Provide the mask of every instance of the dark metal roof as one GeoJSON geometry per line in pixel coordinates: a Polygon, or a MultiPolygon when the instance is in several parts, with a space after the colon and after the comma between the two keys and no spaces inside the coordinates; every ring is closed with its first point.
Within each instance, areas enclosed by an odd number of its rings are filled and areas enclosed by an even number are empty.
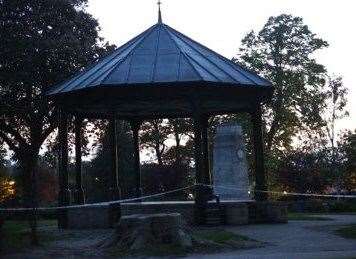
{"type": "Polygon", "coordinates": [[[149,87],[155,84],[159,85],[172,83],[176,84],[182,82],[201,82],[216,83],[216,86],[222,85],[262,87],[267,88],[271,87],[271,83],[251,71],[247,70],[177,31],[162,22],[158,23],[117,49],[110,55],[94,64],[93,66],[85,70],[63,84],[54,87],[48,91],[47,95],[55,95],[101,87],[121,87],[130,85],[145,84],[149,87]]]}

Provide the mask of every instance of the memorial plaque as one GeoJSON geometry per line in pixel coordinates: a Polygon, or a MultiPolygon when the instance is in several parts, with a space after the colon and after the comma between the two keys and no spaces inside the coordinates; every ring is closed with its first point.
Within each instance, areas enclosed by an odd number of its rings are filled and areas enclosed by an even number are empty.
{"type": "Polygon", "coordinates": [[[251,199],[248,192],[249,186],[248,172],[245,147],[244,137],[240,126],[236,124],[226,124],[218,127],[214,140],[213,159],[213,169],[214,191],[219,196],[221,200],[249,200],[251,199]]]}

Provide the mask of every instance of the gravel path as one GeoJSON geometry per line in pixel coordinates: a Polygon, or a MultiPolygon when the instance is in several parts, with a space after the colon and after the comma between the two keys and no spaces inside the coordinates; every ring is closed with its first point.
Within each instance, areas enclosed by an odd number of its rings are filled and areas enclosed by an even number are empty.
{"type": "Polygon", "coordinates": [[[196,258],[269,258],[273,259],[284,258],[292,259],[313,258],[356,258],[356,240],[342,238],[333,234],[333,231],[344,225],[352,224],[356,224],[356,215],[324,215],[335,220],[331,221],[291,221],[287,224],[269,225],[250,225],[228,228],[227,230],[235,232],[266,243],[265,247],[248,250],[243,250],[215,255],[208,255],[204,256],[198,255],[194,255],[187,257],[191,259],[196,258]]]}

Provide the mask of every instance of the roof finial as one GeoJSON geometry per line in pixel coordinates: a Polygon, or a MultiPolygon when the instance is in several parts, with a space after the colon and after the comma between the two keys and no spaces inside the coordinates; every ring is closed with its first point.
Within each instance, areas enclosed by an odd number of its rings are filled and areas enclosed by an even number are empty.
{"type": "Polygon", "coordinates": [[[158,23],[161,24],[162,22],[161,7],[160,9],[162,2],[159,0],[157,3],[159,8],[158,17],[158,23]]]}

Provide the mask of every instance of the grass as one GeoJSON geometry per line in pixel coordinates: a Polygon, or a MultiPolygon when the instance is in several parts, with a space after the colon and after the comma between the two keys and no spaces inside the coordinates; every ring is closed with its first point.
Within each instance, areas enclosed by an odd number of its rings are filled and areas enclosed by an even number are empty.
{"type": "Polygon", "coordinates": [[[215,243],[221,244],[225,244],[231,241],[247,241],[252,240],[244,236],[238,235],[228,231],[222,230],[212,230],[208,229],[210,230],[199,230],[192,234],[199,239],[201,239],[211,241],[215,243]]]}
{"type": "Polygon", "coordinates": [[[356,224],[352,225],[349,225],[341,228],[335,231],[336,234],[344,238],[351,239],[356,239],[356,224]]]}
{"type": "MultiPolygon", "coordinates": [[[[8,251],[18,251],[30,247],[30,229],[28,221],[5,221],[2,230],[3,241],[2,247],[8,251]]],[[[57,222],[53,220],[42,220],[37,222],[39,228],[52,226],[56,226],[57,222]]],[[[50,236],[46,235],[44,232],[39,229],[38,231],[39,243],[47,242],[52,240],[50,236]]]]}
{"type": "MultiPolygon", "coordinates": [[[[311,214],[301,213],[288,213],[288,220],[292,220],[309,221],[328,221],[333,220],[332,218],[324,217],[311,214]]],[[[320,215],[322,215],[321,213],[320,215]]]]}

